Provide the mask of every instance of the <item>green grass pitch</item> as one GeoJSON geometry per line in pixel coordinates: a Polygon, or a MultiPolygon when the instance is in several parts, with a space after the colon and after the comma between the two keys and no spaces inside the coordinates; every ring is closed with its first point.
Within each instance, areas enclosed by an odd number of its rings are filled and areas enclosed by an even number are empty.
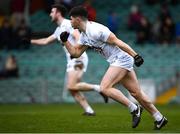
{"type": "Polygon", "coordinates": [[[57,132],[62,133],[95,133],[93,132],[100,133],[118,133],[122,132],[127,133],[127,132],[134,133],[165,133],[171,133],[180,132],[180,105],[171,105],[157,106],[160,111],[167,117],[169,122],[166,127],[159,131],[153,129],[154,121],[152,117],[144,110],[142,115],[142,119],[138,127],[134,129],[131,126],[131,117],[129,113],[128,109],[118,104],[92,104],[92,106],[96,112],[96,116],[92,117],[82,116],[83,110],[76,104],[49,104],[45,105],[41,104],[10,104],[12,105],[0,104],[0,133],[11,132],[15,132],[22,133],[26,132],[33,133],[33,132],[40,133],[53,133],[57,132]]]}

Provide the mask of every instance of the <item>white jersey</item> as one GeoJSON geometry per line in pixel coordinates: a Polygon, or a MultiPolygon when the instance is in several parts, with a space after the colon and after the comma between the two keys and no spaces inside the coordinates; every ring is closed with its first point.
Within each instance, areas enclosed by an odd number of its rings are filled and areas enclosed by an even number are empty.
{"type": "Polygon", "coordinates": [[[86,31],[81,33],[80,38],[78,42],[78,44],[83,45],[89,46],[97,51],[106,58],[106,59],[111,65],[118,66],[125,68],[129,70],[131,70],[133,67],[133,62],[134,62],[132,57],[127,53],[122,50],[117,46],[116,45],[112,45],[106,42],[108,38],[111,33],[111,31],[105,26],[101,24],[95,22],[89,21],[88,20],[86,27],[86,31]]]}
{"type": "MultiPolygon", "coordinates": [[[[60,35],[62,32],[66,31],[70,33],[69,38],[68,36],[68,40],[72,45],[76,44],[76,41],[73,35],[72,35],[74,31],[73,26],[72,28],[70,20],[66,19],[64,19],[61,24],[62,25],[58,26],[53,34],[53,37],[57,39],[57,40],[61,42],[60,35]]],[[[88,62],[88,58],[86,52],[85,52],[80,56],[82,57],[77,58],[70,59],[72,58],[70,58],[70,54],[66,48],[64,47],[63,47],[66,54],[67,60],[67,71],[73,70],[74,65],[77,63],[79,63],[79,61],[83,62],[84,66],[84,71],[86,71],[87,66],[88,62]]]]}

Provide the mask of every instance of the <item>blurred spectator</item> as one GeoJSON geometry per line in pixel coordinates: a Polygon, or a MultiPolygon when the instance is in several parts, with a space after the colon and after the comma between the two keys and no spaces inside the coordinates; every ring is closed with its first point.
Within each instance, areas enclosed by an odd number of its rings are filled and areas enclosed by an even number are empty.
{"type": "Polygon", "coordinates": [[[54,3],[57,4],[62,4],[66,7],[69,12],[70,10],[70,9],[76,5],[76,0],[54,0],[54,3]]]}
{"type": "Polygon", "coordinates": [[[0,71],[0,79],[14,78],[18,78],[19,76],[19,70],[16,59],[14,55],[11,55],[7,58],[4,69],[0,71]]]}
{"type": "Polygon", "coordinates": [[[2,61],[3,61],[1,57],[0,58],[0,66],[1,64],[0,69],[0,80],[5,79],[5,72],[3,64],[2,66],[2,61]]]}
{"type": "Polygon", "coordinates": [[[24,19],[24,15],[25,1],[24,0],[11,0],[11,8],[12,18],[11,16],[12,20],[14,30],[15,29],[19,26],[17,25],[20,25],[20,21],[21,21],[23,17],[24,19]]]}
{"type": "Polygon", "coordinates": [[[25,39],[30,39],[31,37],[31,29],[30,28],[26,23],[24,19],[23,20],[22,18],[21,23],[17,28],[14,33],[14,35],[15,39],[13,40],[15,40],[14,43],[16,46],[16,48],[21,49],[28,49],[30,46],[30,44],[23,44],[22,40],[25,39]]]}
{"type": "Polygon", "coordinates": [[[0,55],[0,71],[3,70],[3,59],[0,55]]]}
{"type": "Polygon", "coordinates": [[[159,16],[157,18],[153,23],[152,28],[152,32],[151,30],[152,34],[152,38],[151,39],[152,43],[156,43],[160,42],[159,39],[160,34],[161,20],[159,16]]]}
{"type": "Polygon", "coordinates": [[[176,43],[180,45],[180,23],[179,21],[176,25],[176,43]]]}
{"type": "Polygon", "coordinates": [[[96,11],[94,7],[92,5],[92,1],[90,0],[85,0],[85,3],[84,1],[83,6],[87,9],[88,13],[88,20],[93,21],[97,20],[96,19],[96,11]]]}
{"type": "Polygon", "coordinates": [[[175,35],[175,25],[172,19],[170,18],[172,17],[166,17],[164,22],[162,24],[160,30],[160,36],[161,34],[160,39],[160,43],[167,44],[172,43],[175,35]]]}
{"type": "Polygon", "coordinates": [[[24,11],[25,1],[23,0],[11,0],[11,13],[23,13],[24,11]]]}
{"type": "Polygon", "coordinates": [[[5,68],[6,72],[6,76],[7,78],[14,77],[19,77],[19,69],[17,64],[16,57],[14,55],[10,55],[7,59],[6,61],[5,68]]]}
{"type": "Polygon", "coordinates": [[[5,18],[3,21],[2,26],[0,29],[0,49],[5,49],[3,48],[12,49],[12,44],[11,46],[12,40],[12,29],[9,19],[5,18]]]}
{"type": "Polygon", "coordinates": [[[46,6],[46,4],[44,0],[31,0],[30,7],[30,13],[32,14],[40,10],[44,10],[46,6]]]}
{"type": "Polygon", "coordinates": [[[108,17],[108,27],[112,32],[116,34],[118,29],[119,22],[118,21],[117,14],[115,12],[111,11],[110,10],[108,17]]]}
{"type": "Polygon", "coordinates": [[[168,4],[167,3],[163,3],[161,6],[160,14],[159,15],[162,22],[164,22],[167,17],[171,17],[171,15],[170,11],[168,7],[168,4]]]}
{"type": "Polygon", "coordinates": [[[137,41],[135,41],[139,44],[141,44],[145,43],[150,42],[151,30],[151,25],[149,21],[146,17],[142,17],[140,21],[140,24],[137,30],[137,41]]]}
{"type": "Polygon", "coordinates": [[[61,0],[61,4],[63,4],[68,10],[69,11],[72,7],[76,5],[76,0],[61,0]]]}
{"type": "Polygon", "coordinates": [[[138,6],[134,5],[131,7],[131,12],[128,19],[128,28],[131,30],[137,30],[137,29],[140,24],[141,19],[143,15],[142,14],[139,10],[138,6]]]}
{"type": "Polygon", "coordinates": [[[4,16],[1,10],[0,11],[0,26],[1,28],[4,18],[4,16]]]}

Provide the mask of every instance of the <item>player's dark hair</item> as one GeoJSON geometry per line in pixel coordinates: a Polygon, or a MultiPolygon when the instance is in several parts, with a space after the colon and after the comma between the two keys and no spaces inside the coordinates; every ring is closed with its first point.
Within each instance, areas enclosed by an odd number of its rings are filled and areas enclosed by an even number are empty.
{"type": "Polygon", "coordinates": [[[70,10],[69,16],[76,17],[80,17],[84,19],[87,19],[88,17],[88,13],[86,9],[82,6],[77,6],[73,8],[70,10]]]}
{"type": "Polygon", "coordinates": [[[59,11],[61,13],[62,17],[66,17],[65,16],[67,12],[67,11],[66,7],[60,4],[55,4],[50,7],[52,8],[56,8],[58,12],[59,11]]]}

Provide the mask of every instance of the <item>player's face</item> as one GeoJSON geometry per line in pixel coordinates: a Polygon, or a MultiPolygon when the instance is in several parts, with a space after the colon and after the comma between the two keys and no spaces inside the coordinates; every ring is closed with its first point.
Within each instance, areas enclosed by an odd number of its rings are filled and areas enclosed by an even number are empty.
{"type": "Polygon", "coordinates": [[[51,11],[50,15],[51,19],[51,21],[56,22],[57,20],[57,13],[56,8],[52,8],[51,11]]]}
{"type": "Polygon", "coordinates": [[[78,17],[72,17],[71,15],[71,24],[74,29],[78,29],[79,28],[79,24],[80,22],[78,17]]]}

